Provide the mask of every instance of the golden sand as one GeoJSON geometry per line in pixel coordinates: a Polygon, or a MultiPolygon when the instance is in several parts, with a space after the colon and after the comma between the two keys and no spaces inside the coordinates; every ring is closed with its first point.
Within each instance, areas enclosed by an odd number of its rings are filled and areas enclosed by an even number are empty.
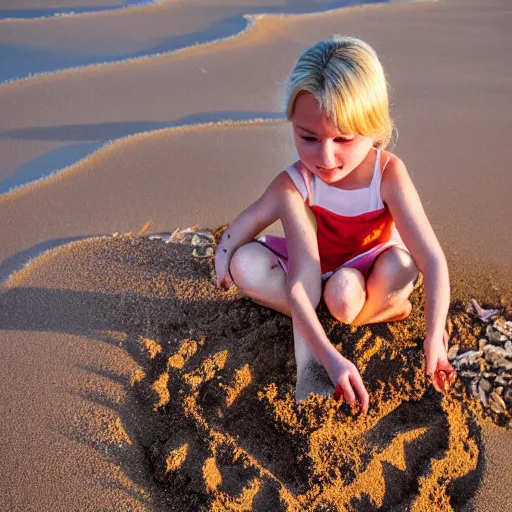
{"type": "MultiPolygon", "coordinates": [[[[376,510],[461,510],[479,488],[483,466],[482,426],[484,411],[471,397],[460,381],[444,397],[432,389],[424,374],[422,347],[426,324],[421,306],[421,289],[412,295],[414,310],[406,321],[353,328],[333,320],[322,303],[317,313],[333,344],[359,367],[372,399],[367,416],[356,407],[314,395],[298,406],[294,402],[295,369],[290,319],[244,298],[235,288],[224,294],[216,289],[211,259],[193,259],[191,245],[126,236],[79,241],[72,249],[55,250],[48,257],[56,270],[69,266],[73,253],[80,254],[80,265],[74,269],[77,280],[94,269],[100,275],[110,275],[96,291],[112,299],[105,303],[104,315],[119,339],[138,364],[127,388],[138,404],[136,415],[100,417],[89,431],[97,443],[128,444],[135,438],[148,458],[150,473],[147,477],[158,483],[157,499],[177,510],[376,510]],[[129,435],[123,425],[130,424],[129,435]]],[[[483,326],[467,314],[462,304],[453,303],[450,313],[451,340],[466,348],[476,344],[483,326]]]]}

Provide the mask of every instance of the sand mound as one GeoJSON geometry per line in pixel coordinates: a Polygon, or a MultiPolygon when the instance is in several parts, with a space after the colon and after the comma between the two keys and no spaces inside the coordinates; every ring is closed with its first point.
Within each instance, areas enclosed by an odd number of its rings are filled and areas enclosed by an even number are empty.
{"type": "MultiPolygon", "coordinates": [[[[110,298],[105,302],[103,323],[119,334],[111,342],[122,345],[139,365],[129,384],[138,404],[138,415],[125,418],[120,408],[119,427],[129,422],[129,434],[135,445],[144,452],[149,476],[158,489],[154,507],[169,510],[254,511],[337,510],[461,510],[477,490],[482,476],[481,407],[458,381],[448,395],[442,397],[429,386],[423,374],[422,343],[426,328],[420,306],[421,290],[414,292],[414,312],[407,321],[356,328],[337,323],[320,304],[319,317],[333,343],[358,366],[371,396],[370,410],[366,416],[345,404],[314,396],[297,407],[293,399],[295,376],[291,323],[288,318],[250,302],[234,288],[223,294],[216,290],[211,258],[193,258],[191,245],[122,235],[72,244],[80,265],[59,264],[77,282],[110,298]]],[[[452,337],[463,347],[477,343],[479,323],[466,314],[461,304],[451,306],[452,337]]],[[[58,250],[51,263],[59,265],[58,250]]]]}

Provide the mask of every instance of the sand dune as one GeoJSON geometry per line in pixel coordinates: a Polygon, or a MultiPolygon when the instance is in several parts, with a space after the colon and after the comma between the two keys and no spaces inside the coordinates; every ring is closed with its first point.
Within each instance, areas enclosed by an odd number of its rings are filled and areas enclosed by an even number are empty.
{"type": "MultiPolygon", "coordinates": [[[[498,106],[508,93],[508,72],[499,56],[499,48],[505,48],[508,35],[503,28],[505,15],[498,9],[500,2],[496,0],[496,9],[472,16],[461,10],[456,2],[357,8],[346,12],[284,17],[268,16],[256,21],[254,28],[234,40],[220,42],[182,53],[130,64],[89,68],[0,88],[0,98],[5,108],[0,124],[0,149],[4,157],[0,173],[11,183],[21,176],[43,174],[53,171],[52,161],[57,160],[62,168],[101,146],[103,142],[136,132],[220,118],[271,117],[279,116],[282,86],[294,60],[305,45],[333,32],[349,32],[369,40],[381,54],[396,93],[394,113],[400,135],[396,150],[404,159],[424,200],[426,208],[453,263],[463,255],[467,266],[483,260],[494,266],[507,266],[511,241],[502,232],[502,219],[510,218],[510,205],[505,201],[497,201],[510,178],[507,168],[504,138],[509,122],[498,108],[488,107],[491,100],[498,106]],[[392,24],[414,28],[415,38],[410,40],[410,52],[395,52],[405,38],[403,32],[382,28],[392,24]],[[483,124],[487,127],[488,145],[467,144],[483,124]],[[492,83],[474,75],[474,58],[484,62],[486,76],[497,77],[492,83]],[[462,18],[466,28],[454,32],[451,27],[462,18]],[[426,113],[430,104],[436,104],[435,116],[426,113]],[[483,168],[488,176],[485,187],[481,186],[483,168]],[[223,93],[204,94],[205,88],[223,93]],[[497,56],[491,60],[485,57],[492,52],[497,56]],[[471,48],[471,53],[461,52],[461,48],[471,48]],[[273,59],[266,58],[271,50],[273,59]]],[[[251,154],[244,156],[244,167],[254,186],[260,189],[267,183],[251,154]]],[[[222,222],[228,222],[238,211],[238,204],[232,208],[226,203],[222,222]]],[[[501,271],[499,277],[491,277],[491,286],[500,287],[504,279],[501,271]]],[[[185,221],[185,226],[196,223],[197,207],[185,221]]],[[[487,268],[476,279],[481,280],[490,273],[487,268]]],[[[252,199],[241,189],[247,203],[252,199]]],[[[108,232],[112,228],[106,227],[95,232],[108,232]]],[[[139,217],[140,225],[148,219],[139,217]]],[[[178,198],[170,195],[169,203],[178,198]]],[[[183,189],[172,189],[181,195],[183,189]]]]}
{"type": "MultiPolygon", "coordinates": [[[[206,0],[192,2],[173,0],[154,2],[134,2],[120,3],[111,7],[131,7],[108,10],[107,2],[95,11],[93,5],[86,7],[86,16],[69,6],[61,12],[78,12],[73,16],[52,16],[50,11],[46,18],[31,19],[31,11],[13,10],[22,18],[1,21],[2,16],[9,16],[9,10],[3,11],[0,1],[0,44],[5,47],[3,64],[0,74],[0,82],[23,78],[39,73],[52,72],[66,68],[149,57],[161,53],[174,52],[195,45],[239,35],[250,25],[252,15],[264,13],[280,13],[287,14],[315,12],[361,3],[353,0],[331,0],[291,2],[278,0],[264,2],[252,0],[240,4],[227,0],[215,2],[214,7],[206,0]]],[[[46,11],[36,11],[36,15],[44,15],[46,11]]]]}

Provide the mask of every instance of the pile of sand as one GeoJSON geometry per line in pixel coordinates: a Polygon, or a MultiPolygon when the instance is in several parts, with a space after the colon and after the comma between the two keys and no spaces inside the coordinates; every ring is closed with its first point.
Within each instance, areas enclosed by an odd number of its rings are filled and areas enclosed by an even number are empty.
{"type": "MultiPolygon", "coordinates": [[[[148,479],[156,486],[151,492],[156,510],[319,510],[461,510],[479,488],[483,467],[481,434],[482,408],[458,381],[446,397],[435,392],[424,377],[422,348],[425,326],[420,289],[413,294],[414,312],[407,321],[354,328],[335,321],[321,303],[318,316],[335,346],[358,366],[371,396],[370,410],[365,417],[354,407],[316,396],[296,407],[293,398],[295,373],[290,319],[251,302],[233,287],[227,294],[216,290],[212,258],[193,259],[191,245],[127,236],[82,241],[50,253],[52,272],[62,276],[62,285],[95,291],[95,302],[104,298],[102,323],[112,331],[110,342],[122,346],[137,363],[129,385],[137,410],[120,409],[112,444],[119,443],[119,431],[133,450],[143,451],[148,479]]],[[[462,346],[475,345],[482,326],[466,313],[462,304],[453,304],[450,314],[452,337],[462,346]]],[[[130,464],[126,454],[119,456],[119,465],[130,464]]]]}

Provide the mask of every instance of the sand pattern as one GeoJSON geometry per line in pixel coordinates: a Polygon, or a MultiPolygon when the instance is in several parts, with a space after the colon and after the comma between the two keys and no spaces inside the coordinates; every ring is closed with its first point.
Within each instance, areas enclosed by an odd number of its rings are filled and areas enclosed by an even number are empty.
{"type": "Polygon", "coordinates": [[[189,237],[166,244],[150,235],[189,225],[216,226],[225,224],[251,202],[294,157],[290,134],[281,111],[281,89],[294,61],[307,45],[334,33],[349,33],[369,41],[381,56],[393,87],[393,113],[399,129],[397,151],[406,161],[449,261],[454,298],[450,312],[450,337],[460,350],[478,350],[486,325],[465,311],[468,298],[475,297],[509,319],[512,284],[505,219],[512,217],[511,203],[502,198],[510,182],[507,136],[511,122],[504,112],[510,89],[509,55],[511,10],[507,0],[446,0],[376,6],[329,0],[195,1],[170,0],[139,5],[120,0],[71,0],[0,2],[0,108],[0,217],[0,349],[1,510],[191,510],[319,511],[342,510],[506,510],[512,501],[509,414],[498,414],[474,397],[470,382],[458,381],[444,397],[430,387],[423,373],[422,341],[426,332],[419,288],[414,295],[414,314],[405,322],[354,328],[336,323],[321,304],[318,314],[333,344],[359,366],[372,398],[368,416],[332,399],[313,398],[298,407],[293,402],[295,375],[290,320],[250,301],[234,289],[223,295],[215,288],[211,258],[193,257],[189,237]],[[111,236],[143,225],[150,218],[147,234],[111,236]]]}
{"type": "MultiPolygon", "coordinates": [[[[133,450],[141,450],[147,461],[145,480],[154,483],[153,510],[417,510],[463,510],[479,487],[483,466],[481,435],[482,409],[461,382],[456,383],[451,393],[443,396],[434,391],[423,374],[422,342],[425,328],[423,315],[418,311],[405,322],[354,328],[338,323],[320,305],[319,316],[332,342],[358,365],[371,395],[371,408],[366,418],[356,409],[315,395],[298,407],[293,401],[295,373],[290,320],[241,296],[234,288],[224,295],[215,289],[212,258],[193,258],[191,244],[123,235],[78,242],[48,254],[43,265],[21,272],[12,284],[12,294],[30,274],[43,272],[46,265],[61,271],[61,285],[69,288],[88,278],[88,291],[113,299],[104,301],[102,338],[126,350],[136,363],[126,387],[136,398],[136,407],[120,411],[96,436],[111,445],[125,444],[133,450]],[[81,264],[75,266],[77,253],[81,264]]],[[[477,322],[460,305],[452,307],[453,337],[464,339],[468,346],[476,339],[477,322]]],[[[117,462],[122,466],[133,459],[119,452],[117,462]]],[[[84,419],[77,418],[76,430],[83,431],[84,419]]],[[[421,289],[412,298],[419,305],[421,289]]]]}

